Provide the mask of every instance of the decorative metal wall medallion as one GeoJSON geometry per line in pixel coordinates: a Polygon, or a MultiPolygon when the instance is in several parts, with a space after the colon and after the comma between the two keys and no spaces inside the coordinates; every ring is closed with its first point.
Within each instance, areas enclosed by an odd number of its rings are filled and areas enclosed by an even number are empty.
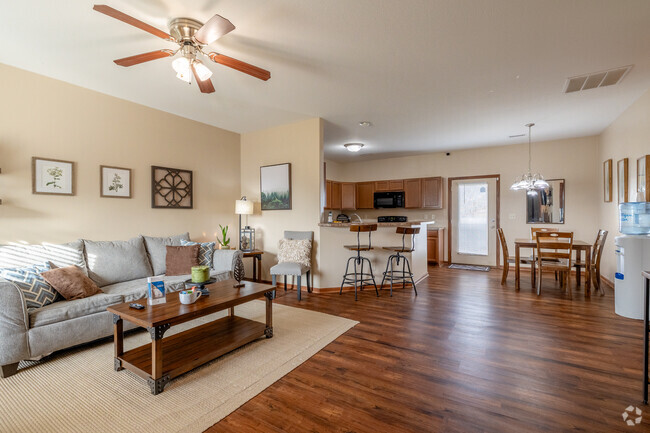
{"type": "Polygon", "coordinates": [[[193,192],[192,171],[164,167],[152,166],[152,208],[166,208],[189,209],[193,209],[193,192]]]}

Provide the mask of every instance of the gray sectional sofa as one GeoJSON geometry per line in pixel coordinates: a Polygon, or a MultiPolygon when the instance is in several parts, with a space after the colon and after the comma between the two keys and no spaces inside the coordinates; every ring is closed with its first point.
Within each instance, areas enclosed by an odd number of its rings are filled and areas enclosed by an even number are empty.
{"type": "MultiPolygon", "coordinates": [[[[190,240],[188,233],[167,238],[142,236],[125,241],[109,241],[101,242],[82,240],[60,245],[12,245],[0,246],[0,268],[35,265],[48,261],[57,267],[77,265],[100,287],[103,293],[82,299],[55,302],[40,308],[28,309],[22,292],[16,285],[0,278],[0,365],[3,378],[15,373],[20,361],[38,359],[53,352],[112,335],[112,315],[105,310],[108,306],[124,302],[129,302],[146,297],[147,287],[147,277],[165,274],[166,245],[180,245],[180,239],[190,240]]],[[[235,250],[215,250],[212,263],[211,276],[219,281],[231,278],[234,255],[242,253],[235,250]]],[[[177,291],[184,288],[184,283],[190,276],[164,276],[165,286],[168,291],[177,291]]],[[[133,328],[125,322],[125,329],[133,328]]]]}

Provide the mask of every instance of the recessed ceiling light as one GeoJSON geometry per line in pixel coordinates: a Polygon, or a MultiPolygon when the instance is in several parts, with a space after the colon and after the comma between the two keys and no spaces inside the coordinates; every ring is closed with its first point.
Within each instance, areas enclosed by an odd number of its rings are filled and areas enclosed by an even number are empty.
{"type": "Polygon", "coordinates": [[[352,152],[356,152],[360,151],[363,146],[364,148],[364,144],[362,143],[348,143],[343,146],[349,151],[352,152]]]}
{"type": "Polygon", "coordinates": [[[361,127],[368,127],[372,126],[372,122],[368,121],[360,121],[359,124],[361,127]]]}

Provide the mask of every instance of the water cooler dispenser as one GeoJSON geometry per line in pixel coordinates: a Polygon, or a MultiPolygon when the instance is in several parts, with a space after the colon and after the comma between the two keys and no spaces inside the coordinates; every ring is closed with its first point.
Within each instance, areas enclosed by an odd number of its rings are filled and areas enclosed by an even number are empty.
{"type": "Polygon", "coordinates": [[[641,274],[642,270],[650,270],[650,203],[640,202],[636,203],[624,203],[619,206],[619,231],[624,234],[615,238],[617,265],[617,271],[615,277],[615,310],[616,314],[626,317],[637,319],[643,319],[644,306],[643,281],[641,274]]]}

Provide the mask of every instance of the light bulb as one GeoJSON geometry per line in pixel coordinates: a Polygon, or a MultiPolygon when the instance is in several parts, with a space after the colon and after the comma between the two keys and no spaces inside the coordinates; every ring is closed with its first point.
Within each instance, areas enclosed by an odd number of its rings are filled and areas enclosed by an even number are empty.
{"type": "Polygon", "coordinates": [[[197,60],[196,59],[193,63],[194,67],[195,70],[199,80],[204,81],[210,78],[212,74],[212,71],[204,65],[201,61],[197,60]]]}

